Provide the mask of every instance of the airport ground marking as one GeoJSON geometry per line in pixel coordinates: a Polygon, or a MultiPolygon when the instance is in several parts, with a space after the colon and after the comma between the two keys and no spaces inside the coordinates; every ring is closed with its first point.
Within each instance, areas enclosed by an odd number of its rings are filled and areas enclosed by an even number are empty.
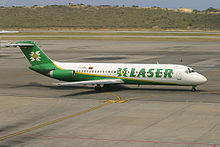
{"type": "Polygon", "coordinates": [[[122,100],[120,96],[113,93],[107,93],[111,95],[112,95],[118,99],[114,100],[110,100],[112,99],[108,100],[103,101],[105,102],[110,103],[124,103],[129,101],[127,100],[122,100]]]}
{"type": "Polygon", "coordinates": [[[3,140],[16,136],[20,135],[21,134],[35,130],[39,128],[40,128],[51,125],[52,124],[68,119],[82,114],[89,112],[94,110],[108,105],[112,103],[107,103],[91,108],[90,109],[79,112],[65,117],[57,119],[53,121],[49,122],[39,125],[36,126],[31,128],[27,129],[14,133],[10,134],[6,136],[0,137],[0,141],[3,140]]]}
{"type": "Polygon", "coordinates": [[[216,70],[218,71],[215,71],[205,76],[208,77],[209,77],[217,73],[218,72],[220,72],[220,70],[216,70]]]}
{"type": "MultiPolygon", "coordinates": [[[[124,98],[126,99],[122,100],[121,97],[113,93],[109,93],[112,95],[116,97],[118,99],[116,100],[110,100],[104,101],[108,103],[106,103],[102,105],[95,107],[92,108],[84,111],[82,111],[78,113],[68,116],[58,119],[55,120],[50,122],[39,125],[28,129],[22,130],[24,131],[19,131],[19,132],[8,135],[0,138],[0,141],[3,140],[19,135],[30,131],[36,130],[36,129],[56,123],[78,115],[83,114],[90,111],[100,108],[113,103],[123,103],[128,101],[129,100],[134,99],[145,98],[149,96],[132,97],[124,98]]],[[[166,94],[150,95],[153,96],[170,95],[178,94],[180,93],[174,93],[172,94],[166,94]]],[[[216,71],[211,73],[205,76],[208,77],[220,71],[220,70],[218,70],[216,71]]],[[[217,145],[218,144],[213,144],[213,147],[217,145]]],[[[24,73],[23,73],[19,75],[24,75],[24,73]]],[[[201,92],[204,93],[208,93],[206,92],[201,92]]]]}

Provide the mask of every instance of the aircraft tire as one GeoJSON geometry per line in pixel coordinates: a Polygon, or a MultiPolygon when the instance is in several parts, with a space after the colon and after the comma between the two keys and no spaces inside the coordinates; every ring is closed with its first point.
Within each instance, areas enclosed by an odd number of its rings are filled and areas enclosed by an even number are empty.
{"type": "Polygon", "coordinates": [[[196,92],[196,88],[192,88],[192,92],[196,92]]]}
{"type": "Polygon", "coordinates": [[[102,88],[99,83],[96,87],[95,85],[95,90],[97,91],[101,91],[102,88]]]}

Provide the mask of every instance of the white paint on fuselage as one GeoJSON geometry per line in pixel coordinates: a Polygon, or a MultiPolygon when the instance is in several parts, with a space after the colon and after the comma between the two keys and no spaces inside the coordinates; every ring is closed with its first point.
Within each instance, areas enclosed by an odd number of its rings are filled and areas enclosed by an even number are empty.
{"type": "MultiPolygon", "coordinates": [[[[162,77],[160,78],[156,77],[154,73],[154,77],[147,77],[149,76],[144,77],[140,76],[141,77],[130,77],[130,72],[128,73],[126,78],[141,80],[144,80],[152,82],[156,82],[173,84],[189,86],[194,86],[202,84],[204,84],[207,80],[204,76],[196,72],[190,72],[192,73],[187,72],[189,68],[190,69],[192,70],[191,68],[183,65],[167,64],[128,64],[108,63],[63,63],[54,61],[55,64],[59,67],[66,70],[74,70],[78,72],[85,73],[87,73],[95,75],[100,75],[118,77],[118,72],[117,72],[119,68],[123,68],[121,69],[127,68],[129,72],[131,71],[131,68],[135,68],[135,71],[139,72],[142,68],[146,69],[146,73],[149,69],[163,69],[162,72],[162,77]],[[165,79],[164,74],[164,70],[166,69],[172,69],[173,71],[172,78],[166,77],[165,79]],[[90,70],[89,67],[93,67],[90,70]]],[[[137,72],[136,75],[138,74],[137,72]]]]}

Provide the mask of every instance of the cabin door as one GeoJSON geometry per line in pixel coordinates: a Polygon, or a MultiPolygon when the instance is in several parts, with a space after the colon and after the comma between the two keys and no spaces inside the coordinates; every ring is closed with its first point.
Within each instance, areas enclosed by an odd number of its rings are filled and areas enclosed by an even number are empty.
{"type": "Polygon", "coordinates": [[[75,75],[75,70],[73,70],[72,72],[73,78],[75,75]]]}

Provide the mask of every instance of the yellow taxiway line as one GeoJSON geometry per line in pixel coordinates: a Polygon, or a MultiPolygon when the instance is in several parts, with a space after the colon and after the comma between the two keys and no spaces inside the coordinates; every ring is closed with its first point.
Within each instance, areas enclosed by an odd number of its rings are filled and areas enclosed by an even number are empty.
{"type": "Polygon", "coordinates": [[[118,99],[114,100],[106,100],[103,102],[112,103],[124,103],[129,101],[124,99],[123,101],[121,98],[121,97],[113,93],[107,93],[114,96],[118,99]]]}
{"type": "Polygon", "coordinates": [[[220,72],[220,70],[218,70],[216,71],[211,73],[205,76],[208,77],[209,77],[218,72],[220,72]]]}
{"type": "Polygon", "coordinates": [[[44,127],[58,122],[74,117],[78,115],[80,115],[96,109],[106,106],[113,103],[121,103],[129,101],[127,100],[121,100],[120,96],[116,95],[117,94],[109,93],[112,95],[116,97],[118,99],[116,100],[110,100],[104,101],[108,103],[106,103],[102,105],[94,107],[90,109],[82,111],[78,113],[74,114],[58,119],[55,120],[50,122],[39,125],[31,128],[27,129],[11,134],[10,134],[6,136],[0,137],[0,141],[6,139],[22,134],[30,131],[36,130],[36,129],[44,127]]]}
{"type": "MultiPolygon", "coordinates": [[[[149,96],[132,97],[124,98],[126,99],[122,100],[121,97],[113,93],[108,93],[116,97],[118,99],[116,100],[110,100],[104,101],[108,103],[106,103],[102,105],[96,107],[90,108],[92,109],[85,110],[75,114],[64,117],[50,122],[39,125],[31,128],[20,131],[3,137],[0,137],[0,140],[2,140],[10,138],[27,132],[35,130],[39,128],[53,124],[70,118],[74,117],[78,115],[83,114],[90,111],[106,106],[113,103],[123,103],[128,101],[132,99],[134,99],[145,98],[149,96]]],[[[154,96],[169,95],[177,94],[178,93],[174,93],[172,94],[165,94],[155,95],[151,95],[150,97],[154,96]]],[[[208,77],[218,72],[220,72],[220,70],[218,70],[214,72],[207,75],[205,76],[208,77]]],[[[202,92],[205,93],[207,92],[202,92]]]]}
{"type": "Polygon", "coordinates": [[[67,119],[74,117],[78,115],[83,114],[90,111],[106,106],[112,103],[105,103],[105,104],[91,108],[92,109],[85,110],[75,114],[64,117],[50,122],[39,125],[31,128],[20,131],[3,137],[0,137],[0,140],[2,140],[10,138],[24,133],[35,130],[39,128],[53,124],[67,119]]]}

